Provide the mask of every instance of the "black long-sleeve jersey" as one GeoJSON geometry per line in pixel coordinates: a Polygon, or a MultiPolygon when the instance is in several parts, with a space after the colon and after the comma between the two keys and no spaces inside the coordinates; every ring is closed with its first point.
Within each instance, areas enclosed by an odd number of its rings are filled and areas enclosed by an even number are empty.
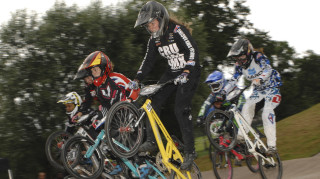
{"type": "Polygon", "coordinates": [[[92,104],[94,100],[98,100],[96,94],[95,87],[92,83],[91,85],[86,85],[85,89],[84,87],[85,97],[80,107],[79,112],[85,113],[83,112],[86,112],[90,107],[91,109],[91,104],[92,104]]]}
{"type": "Polygon", "coordinates": [[[96,93],[99,100],[102,106],[103,107],[109,110],[112,105],[117,102],[126,99],[126,93],[125,89],[119,86],[109,77],[107,77],[106,81],[98,87],[96,87],[96,93]]]}
{"type": "Polygon", "coordinates": [[[194,41],[189,32],[184,26],[175,24],[169,20],[168,28],[165,34],[161,37],[155,38],[150,37],[147,48],[146,54],[142,63],[137,73],[136,79],[140,81],[151,71],[156,60],[155,56],[157,51],[164,57],[168,60],[168,64],[167,71],[172,73],[181,72],[184,70],[189,70],[191,74],[195,67],[199,67],[199,56],[196,42],[194,41]]]}

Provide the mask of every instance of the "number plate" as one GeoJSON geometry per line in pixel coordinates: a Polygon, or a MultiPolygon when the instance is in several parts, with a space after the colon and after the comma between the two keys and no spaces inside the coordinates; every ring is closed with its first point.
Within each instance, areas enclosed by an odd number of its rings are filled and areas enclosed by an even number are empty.
{"type": "Polygon", "coordinates": [[[149,112],[151,112],[152,109],[151,102],[149,102],[146,107],[149,112]]]}
{"type": "Polygon", "coordinates": [[[77,132],[78,133],[82,136],[87,136],[87,132],[82,128],[79,128],[77,132]]]}

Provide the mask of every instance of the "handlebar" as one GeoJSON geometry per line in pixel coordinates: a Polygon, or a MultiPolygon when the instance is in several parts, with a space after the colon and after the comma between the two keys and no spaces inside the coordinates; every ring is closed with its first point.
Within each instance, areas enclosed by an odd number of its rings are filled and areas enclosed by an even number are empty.
{"type": "Polygon", "coordinates": [[[239,90],[239,93],[235,96],[228,100],[226,101],[228,101],[232,104],[237,104],[240,96],[242,95],[244,91],[250,87],[251,86],[245,86],[244,88],[239,90]]]}
{"type": "Polygon", "coordinates": [[[154,84],[146,86],[142,86],[141,88],[140,95],[143,96],[147,96],[149,97],[154,95],[160,91],[164,86],[174,83],[174,79],[172,79],[164,83],[159,84],[158,82],[158,84],[154,84]]]}

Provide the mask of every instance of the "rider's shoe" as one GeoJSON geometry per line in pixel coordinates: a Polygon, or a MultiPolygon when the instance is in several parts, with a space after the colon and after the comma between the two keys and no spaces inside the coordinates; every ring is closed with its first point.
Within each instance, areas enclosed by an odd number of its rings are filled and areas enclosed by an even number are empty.
{"type": "Polygon", "coordinates": [[[139,148],[138,152],[153,152],[157,150],[157,146],[155,142],[153,141],[147,141],[143,143],[139,148]]]}
{"type": "Polygon", "coordinates": [[[193,153],[186,153],[185,158],[184,156],[184,161],[180,167],[180,169],[185,170],[190,170],[192,166],[194,159],[196,159],[197,155],[195,151],[191,152],[193,153]]]}
{"type": "Polygon", "coordinates": [[[277,151],[276,147],[274,146],[269,146],[267,152],[266,150],[266,154],[272,155],[276,153],[277,151]]]}
{"type": "Polygon", "coordinates": [[[119,174],[122,170],[122,167],[120,165],[116,165],[116,167],[108,174],[111,175],[115,175],[119,174]]]}
{"type": "Polygon", "coordinates": [[[140,178],[148,178],[148,175],[150,171],[151,167],[146,164],[143,164],[139,166],[140,178]]]}

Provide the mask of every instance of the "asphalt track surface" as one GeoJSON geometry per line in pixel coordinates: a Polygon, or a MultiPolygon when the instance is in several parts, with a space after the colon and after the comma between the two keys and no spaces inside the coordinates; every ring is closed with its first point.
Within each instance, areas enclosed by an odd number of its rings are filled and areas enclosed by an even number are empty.
{"type": "MultiPolygon", "coordinates": [[[[282,161],[283,167],[283,172],[282,179],[320,179],[320,153],[312,157],[296,159],[290,160],[282,161]]],[[[234,168],[233,175],[233,179],[260,179],[261,177],[259,173],[254,174],[250,172],[246,165],[242,167],[240,167],[234,168]]],[[[214,179],[215,177],[213,171],[211,170],[212,171],[208,171],[202,172],[202,178],[205,179],[214,179]]],[[[245,162],[243,162],[243,165],[245,165],[245,162]]]]}

